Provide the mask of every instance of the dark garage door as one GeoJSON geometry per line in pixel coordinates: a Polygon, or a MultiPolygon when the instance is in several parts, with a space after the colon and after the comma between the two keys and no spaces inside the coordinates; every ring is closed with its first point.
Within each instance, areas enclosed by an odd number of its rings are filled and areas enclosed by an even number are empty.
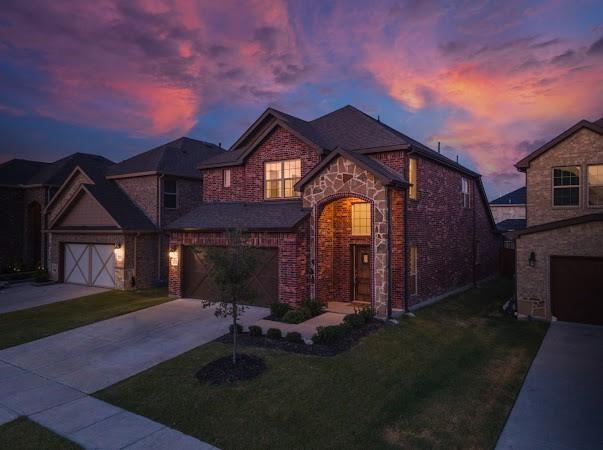
{"type": "Polygon", "coordinates": [[[603,258],[569,257],[555,257],[551,258],[551,268],[550,273],[552,314],[560,320],[591,324],[603,325],[603,258]]]}
{"type": "MultiPolygon", "coordinates": [[[[219,291],[212,276],[213,268],[206,258],[204,248],[184,247],[183,297],[215,300],[219,297],[219,291]]],[[[247,302],[257,306],[266,306],[278,300],[278,248],[254,248],[255,256],[257,263],[256,269],[249,284],[249,291],[254,300],[247,302]]],[[[241,303],[247,303],[245,298],[241,303]]]]}

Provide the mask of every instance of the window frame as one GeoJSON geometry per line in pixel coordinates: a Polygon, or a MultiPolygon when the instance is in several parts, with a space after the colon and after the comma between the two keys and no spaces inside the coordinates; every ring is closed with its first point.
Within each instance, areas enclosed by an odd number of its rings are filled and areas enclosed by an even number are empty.
{"type": "Polygon", "coordinates": [[[289,159],[269,161],[265,161],[263,165],[263,196],[265,200],[290,200],[301,198],[301,192],[297,192],[293,187],[295,183],[301,179],[302,168],[301,163],[301,158],[292,158],[289,159]],[[299,161],[299,177],[295,178],[285,178],[284,174],[285,172],[285,162],[299,161]],[[268,181],[275,181],[279,180],[279,191],[283,194],[276,197],[268,197],[267,186],[268,181]],[[269,180],[267,178],[267,166],[270,164],[276,164],[280,163],[280,177],[275,179],[269,180]],[[294,181],[291,188],[293,195],[289,196],[286,196],[286,180],[292,180],[294,181]]]}
{"type": "Polygon", "coordinates": [[[178,209],[179,205],[178,184],[177,179],[173,178],[163,178],[162,189],[162,201],[164,209],[169,209],[171,210],[178,209]],[[173,196],[175,199],[175,206],[166,206],[166,196],[173,196]],[[168,192],[166,189],[166,182],[173,182],[175,187],[175,192],[168,192]]]}
{"type": "MultiPolygon", "coordinates": [[[[370,202],[363,201],[357,202],[352,203],[351,208],[351,236],[356,237],[370,237],[372,234],[372,206],[370,202]],[[359,206],[357,205],[362,205],[367,208],[368,212],[368,234],[359,234],[355,233],[354,224],[355,207],[359,206]]],[[[363,228],[365,228],[363,224],[363,228]]],[[[362,218],[365,219],[367,218],[362,218]]]]}
{"type": "Polygon", "coordinates": [[[415,244],[410,244],[408,254],[409,259],[408,263],[409,291],[409,295],[413,296],[418,294],[418,246],[415,244]],[[411,277],[414,277],[414,291],[411,291],[410,286],[411,285],[410,280],[411,277]],[[412,253],[414,248],[414,254],[412,253]],[[414,265],[414,271],[412,270],[414,265]]]}
{"type": "MultiPolygon", "coordinates": [[[[590,164],[586,164],[586,207],[596,209],[603,208],[603,204],[593,205],[590,204],[590,189],[589,189],[591,185],[590,180],[589,169],[590,167],[599,166],[603,167],[603,163],[594,163],[590,164]]],[[[592,186],[599,187],[603,187],[603,184],[596,184],[592,186]]]]}
{"type": "Polygon", "coordinates": [[[580,208],[582,204],[582,165],[564,165],[562,166],[556,166],[552,167],[550,172],[551,176],[551,205],[553,209],[573,209],[580,208]],[[555,170],[562,169],[566,169],[569,168],[576,168],[578,171],[578,176],[579,178],[578,185],[559,186],[555,186],[555,170]],[[562,189],[565,188],[578,188],[578,203],[574,205],[555,205],[555,189],[562,189]]]}
{"type": "Polygon", "coordinates": [[[414,200],[418,200],[418,169],[417,171],[418,165],[417,158],[409,157],[408,160],[409,161],[408,166],[408,180],[411,185],[409,187],[409,199],[414,200]]]}
{"type": "Polygon", "coordinates": [[[223,169],[222,177],[223,179],[223,187],[226,188],[230,188],[232,185],[232,174],[231,169],[223,169]]]}
{"type": "Polygon", "coordinates": [[[463,208],[469,209],[472,207],[471,196],[471,184],[470,186],[469,178],[464,176],[461,176],[461,204],[463,208]],[[465,184],[467,188],[467,192],[464,191],[464,190],[465,184]]]}

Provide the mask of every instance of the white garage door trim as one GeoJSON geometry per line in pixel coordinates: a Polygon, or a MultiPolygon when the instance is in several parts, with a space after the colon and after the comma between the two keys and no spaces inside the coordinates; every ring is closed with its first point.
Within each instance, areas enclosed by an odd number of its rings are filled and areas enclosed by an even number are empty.
{"type": "Polygon", "coordinates": [[[64,282],[68,283],[111,288],[115,288],[115,262],[113,249],[113,245],[101,244],[92,244],[66,243],[64,247],[64,282]]]}

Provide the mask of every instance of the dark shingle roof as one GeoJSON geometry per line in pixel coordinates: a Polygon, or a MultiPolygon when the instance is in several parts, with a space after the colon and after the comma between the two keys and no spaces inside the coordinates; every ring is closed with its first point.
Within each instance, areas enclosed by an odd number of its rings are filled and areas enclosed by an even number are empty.
{"type": "Polygon", "coordinates": [[[562,228],[569,226],[577,225],[592,222],[599,222],[603,221],[603,213],[594,213],[590,214],[584,215],[541,224],[529,227],[510,233],[514,237],[519,237],[526,234],[530,234],[562,228]]]}
{"type": "Polygon", "coordinates": [[[5,163],[0,166],[0,176],[2,180],[0,184],[7,184],[23,186],[36,185],[57,186],[61,185],[77,166],[93,170],[96,168],[104,169],[114,163],[106,158],[97,155],[82,153],[75,153],[51,163],[45,163],[36,161],[20,160],[12,160],[5,163]],[[4,183],[5,178],[11,183],[4,183]]]}
{"type": "Polygon", "coordinates": [[[33,174],[38,172],[51,163],[19,159],[13,159],[0,164],[0,185],[7,186],[18,186],[26,184],[33,174]]]}
{"type": "Polygon", "coordinates": [[[492,205],[526,205],[526,196],[527,192],[526,187],[521,187],[494,200],[489,203],[492,205]]]}
{"type": "Polygon", "coordinates": [[[197,168],[204,160],[225,152],[221,148],[214,144],[185,137],[183,137],[138,154],[115,165],[108,171],[107,176],[121,176],[147,172],[196,178],[200,178],[200,174],[197,168]]]}
{"type": "Polygon", "coordinates": [[[603,118],[595,122],[591,122],[587,120],[582,120],[529,154],[514,165],[520,171],[525,171],[529,166],[531,161],[566,139],[581,129],[586,128],[596,133],[603,135],[603,118]]]}
{"type": "Polygon", "coordinates": [[[527,223],[526,219],[507,219],[497,224],[497,229],[502,232],[512,231],[519,230],[526,228],[527,223]]]}
{"type": "Polygon", "coordinates": [[[289,230],[293,228],[302,220],[310,214],[309,210],[303,209],[301,201],[281,201],[277,202],[247,203],[234,202],[230,203],[206,203],[171,223],[167,228],[173,230],[222,230],[236,228],[251,231],[259,230],[268,231],[289,230]]]}
{"type": "MultiPolygon", "coordinates": [[[[262,115],[271,114],[287,126],[320,148],[328,151],[339,147],[356,152],[385,147],[406,146],[422,155],[460,171],[475,176],[479,175],[474,172],[433,150],[421,143],[379,121],[350,105],[341,108],[311,121],[306,121],[274,109],[270,108],[262,115]]],[[[201,166],[206,167],[242,163],[244,159],[252,148],[238,147],[236,143],[229,151],[215,157],[208,158],[201,166]]],[[[262,122],[256,121],[255,126],[262,122]]]]}

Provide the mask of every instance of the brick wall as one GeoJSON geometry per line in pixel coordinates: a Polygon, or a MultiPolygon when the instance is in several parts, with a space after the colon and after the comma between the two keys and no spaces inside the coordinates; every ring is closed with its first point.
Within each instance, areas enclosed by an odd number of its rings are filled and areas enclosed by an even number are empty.
{"type": "Polygon", "coordinates": [[[405,191],[397,189],[390,189],[391,218],[391,242],[392,246],[391,251],[391,288],[392,308],[399,309],[403,308],[405,277],[405,265],[404,228],[404,211],[405,191]]]}
{"type": "Polygon", "coordinates": [[[591,213],[601,212],[603,208],[589,208],[586,201],[587,197],[586,170],[588,164],[603,164],[603,136],[583,128],[532,161],[527,171],[527,216],[528,226],[569,218],[591,213]],[[581,173],[580,207],[552,207],[552,168],[560,166],[580,166],[581,173]]]}
{"type": "Polygon", "coordinates": [[[23,189],[15,188],[0,187],[0,207],[4,213],[1,221],[0,219],[0,273],[8,266],[23,260],[24,218],[24,194],[23,189]]]}
{"type": "Polygon", "coordinates": [[[160,178],[156,175],[145,176],[126,178],[120,178],[115,180],[120,187],[130,198],[147,216],[154,224],[158,224],[158,190],[160,178]]]}
{"type": "MultiPolygon", "coordinates": [[[[200,180],[178,178],[180,179],[176,179],[177,187],[177,195],[178,199],[177,204],[177,208],[171,209],[163,208],[161,220],[162,226],[166,226],[178,218],[199,206],[202,202],[202,181],[200,180]]],[[[161,201],[163,204],[163,196],[161,201]]]]}
{"type": "Polygon", "coordinates": [[[284,129],[277,126],[264,140],[247,159],[244,166],[231,167],[231,188],[224,188],[222,177],[223,169],[214,169],[204,170],[203,181],[204,188],[203,197],[206,202],[227,201],[235,201],[256,202],[264,200],[264,162],[301,158],[301,165],[302,177],[319,162],[319,155],[317,151],[284,129]]]}
{"type": "MultiPolygon", "coordinates": [[[[278,248],[279,278],[279,297],[281,301],[289,303],[297,303],[308,296],[307,267],[308,267],[307,256],[308,252],[307,241],[308,226],[306,220],[300,224],[295,232],[277,233],[268,232],[264,233],[248,233],[249,245],[256,247],[278,248]]],[[[182,278],[183,274],[182,265],[183,258],[181,246],[224,246],[228,244],[228,239],[226,233],[171,232],[170,246],[179,248],[180,257],[178,266],[169,266],[169,291],[171,296],[179,297],[183,296],[182,287],[182,278]]]]}

